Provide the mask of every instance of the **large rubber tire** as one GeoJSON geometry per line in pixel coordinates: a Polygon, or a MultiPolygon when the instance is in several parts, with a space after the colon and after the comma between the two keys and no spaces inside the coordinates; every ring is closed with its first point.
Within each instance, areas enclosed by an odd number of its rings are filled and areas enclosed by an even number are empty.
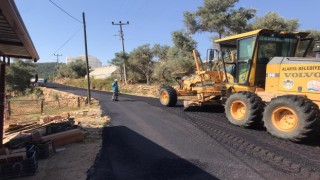
{"type": "Polygon", "coordinates": [[[320,116],[320,112],[318,106],[310,100],[304,97],[292,95],[288,95],[284,96],[280,96],[271,100],[271,101],[266,107],[264,112],[263,117],[264,124],[267,130],[270,134],[279,138],[290,140],[294,142],[301,142],[316,135],[319,128],[320,116]]]}
{"type": "Polygon", "coordinates": [[[170,86],[164,86],[160,88],[160,93],[159,91],[160,98],[159,96],[160,100],[160,101],[162,105],[172,107],[176,105],[177,101],[177,93],[175,89],[170,86]]]}
{"type": "Polygon", "coordinates": [[[262,126],[262,116],[264,107],[264,103],[260,97],[254,93],[250,92],[248,92],[242,91],[244,92],[240,92],[232,94],[226,101],[225,106],[225,111],[227,118],[231,124],[242,127],[247,127],[245,128],[251,127],[262,126]]]}

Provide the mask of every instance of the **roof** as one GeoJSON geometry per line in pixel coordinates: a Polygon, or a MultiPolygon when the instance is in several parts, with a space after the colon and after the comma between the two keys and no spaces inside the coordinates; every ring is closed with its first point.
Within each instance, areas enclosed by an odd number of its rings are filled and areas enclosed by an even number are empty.
{"type": "Polygon", "coordinates": [[[288,33],[284,31],[280,31],[265,29],[257,29],[259,30],[255,30],[244,33],[238,34],[215,40],[214,42],[217,43],[227,43],[231,41],[234,41],[238,39],[246,37],[251,36],[257,35],[266,32],[284,32],[286,34],[291,34],[301,37],[299,38],[304,38],[308,36],[310,34],[307,32],[298,32],[288,33]]]}
{"type": "Polygon", "coordinates": [[[12,57],[28,59],[32,59],[36,62],[39,58],[39,56],[30,37],[18,10],[13,0],[0,0],[0,56],[12,57]]]}
{"type": "Polygon", "coordinates": [[[114,73],[119,70],[119,67],[114,65],[111,65],[107,66],[96,68],[91,72],[90,73],[90,77],[93,77],[95,79],[104,79],[109,77],[114,73]]]}
{"type": "Polygon", "coordinates": [[[248,32],[235,35],[226,37],[224,38],[218,39],[213,42],[219,43],[220,42],[232,40],[237,39],[244,37],[251,36],[255,35],[262,31],[262,29],[258,29],[260,30],[256,30],[248,32]]]}

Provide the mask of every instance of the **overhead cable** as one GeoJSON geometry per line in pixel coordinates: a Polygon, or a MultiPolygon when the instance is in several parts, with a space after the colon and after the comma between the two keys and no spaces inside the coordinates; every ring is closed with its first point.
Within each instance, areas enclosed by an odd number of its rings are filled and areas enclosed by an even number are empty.
{"type": "Polygon", "coordinates": [[[44,60],[47,60],[60,50],[73,39],[76,34],[77,36],[77,32],[78,34],[79,32],[82,28],[81,26],[73,35],[60,46],[57,50],[52,53],[52,55],[51,55],[44,60]]]}
{"type": "Polygon", "coordinates": [[[69,16],[75,20],[81,23],[82,25],[83,23],[83,22],[79,20],[66,11],[58,5],[51,0],[49,0],[50,2],[62,11],[69,16]]]}

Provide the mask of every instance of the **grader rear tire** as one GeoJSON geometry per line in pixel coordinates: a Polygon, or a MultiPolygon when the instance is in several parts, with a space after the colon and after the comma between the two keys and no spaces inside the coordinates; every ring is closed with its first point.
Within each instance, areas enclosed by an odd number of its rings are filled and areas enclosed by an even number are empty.
{"type": "Polygon", "coordinates": [[[159,95],[160,93],[160,100],[161,104],[165,106],[172,107],[176,105],[177,101],[177,93],[175,89],[170,86],[165,86],[161,87],[160,91],[159,95]]]}
{"type": "Polygon", "coordinates": [[[254,93],[250,92],[239,92],[233,94],[226,100],[225,107],[225,112],[228,119],[231,124],[243,127],[251,127],[259,125],[261,125],[261,122],[264,105],[261,98],[254,93]]]}
{"type": "Polygon", "coordinates": [[[271,101],[266,107],[264,112],[263,117],[264,124],[267,130],[270,134],[279,138],[290,140],[294,142],[300,142],[305,140],[317,134],[319,128],[320,116],[320,112],[318,106],[310,100],[304,97],[292,95],[287,95],[285,96],[280,96],[271,100],[271,101]]]}

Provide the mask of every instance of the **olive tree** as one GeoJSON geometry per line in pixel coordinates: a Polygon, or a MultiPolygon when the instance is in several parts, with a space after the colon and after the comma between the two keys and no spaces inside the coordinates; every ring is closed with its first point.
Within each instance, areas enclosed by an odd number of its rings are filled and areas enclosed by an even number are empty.
{"type": "Polygon", "coordinates": [[[240,0],[223,0],[225,1],[217,0],[203,0],[203,6],[198,7],[198,9],[194,12],[187,12],[189,11],[184,12],[184,23],[187,28],[189,32],[193,34],[199,32],[209,32],[213,33],[214,32],[218,34],[219,38],[223,36],[232,34],[237,33],[241,33],[245,31],[247,27],[248,21],[255,16],[256,10],[251,8],[247,9],[243,7],[237,9],[233,6],[240,0]]]}
{"type": "Polygon", "coordinates": [[[153,54],[149,44],[145,44],[134,49],[130,54],[130,56],[129,61],[132,68],[136,69],[143,75],[146,80],[147,84],[149,85],[151,80],[153,69],[154,62],[153,61],[153,54]]]}
{"type": "Polygon", "coordinates": [[[18,91],[19,92],[24,93],[27,88],[29,87],[30,83],[30,79],[34,77],[35,71],[36,66],[34,65],[32,61],[28,60],[16,59],[10,65],[7,70],[6,75],[6,83],[9,89],[14,91],[18,91]]]}
{"type": "Polygon", "coordinates": [[[253,30],[256,29],[263,29],[282,30],[292,32],[296,31],[299,27],[300,25],[298,20],[296,19],[290,19],[288,20],[283,17],[282,17],[275,12],[269,12],[264,15],[265,16],[255,18],[253,22],[249,25],[249,28],[253,30]]]}

